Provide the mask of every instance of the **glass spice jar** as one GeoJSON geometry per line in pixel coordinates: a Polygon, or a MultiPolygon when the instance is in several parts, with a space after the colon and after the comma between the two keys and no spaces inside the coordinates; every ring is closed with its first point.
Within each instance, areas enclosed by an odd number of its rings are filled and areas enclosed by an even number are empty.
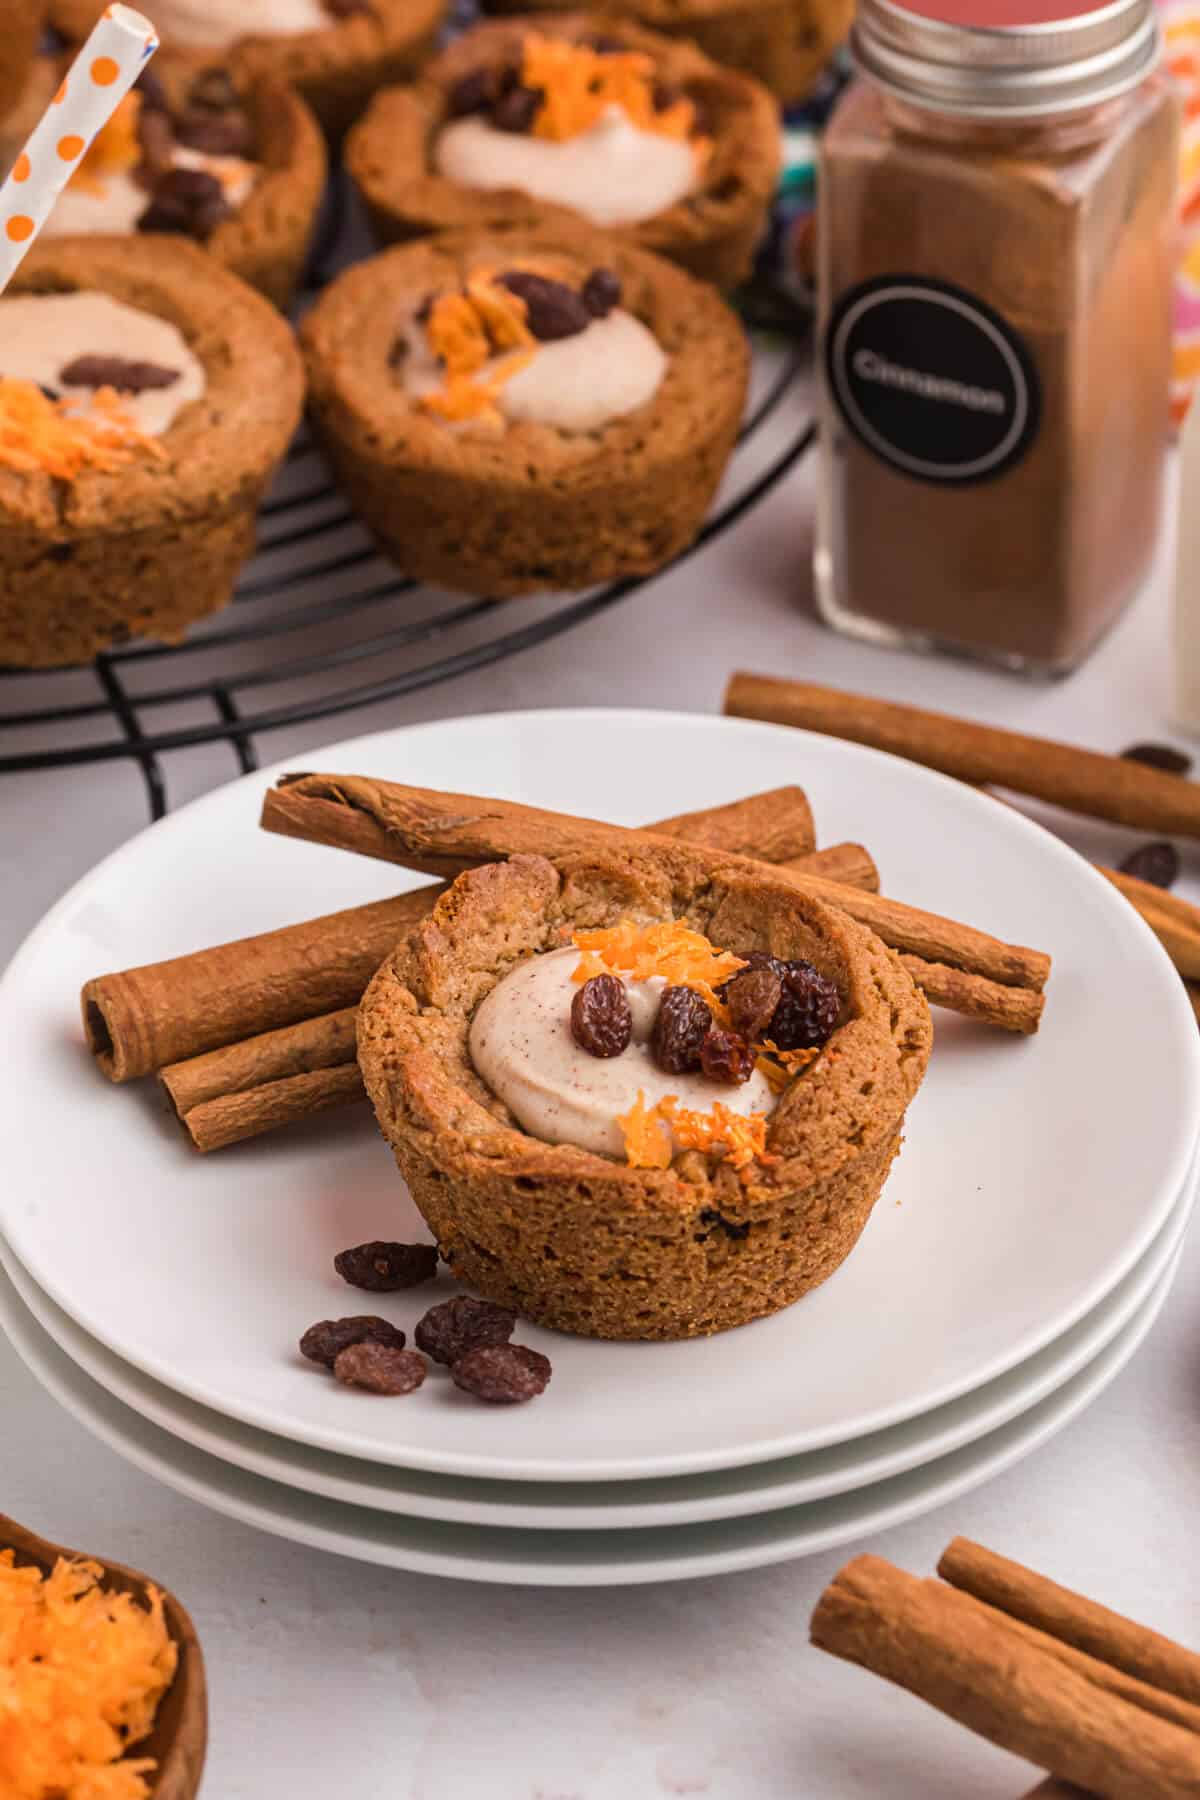
{"type": "Polygon", "coordinates": [[[819,611],[830,625],[873,642],[962,651],[1035,674],[1062,674],[1077,664],[1120,613],[1146,575],[1158,539],[1167,448],[1179,106],[1163,72],[1153,0],[1120,0],[1070,16],[1070,0],[861,0],[854,40],[858,73],[828,127],[821,153],[819,225],[820,437],[816,581],[819,611]]]}

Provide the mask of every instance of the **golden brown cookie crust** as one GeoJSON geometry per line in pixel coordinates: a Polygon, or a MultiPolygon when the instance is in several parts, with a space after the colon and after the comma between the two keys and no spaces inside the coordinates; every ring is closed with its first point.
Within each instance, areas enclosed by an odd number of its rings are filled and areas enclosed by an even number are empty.
{"type": "Polygon", "coordinates": [[[314,422],[349,502],[408,573],[440,585],[501,596],[580,586],[655,569],[685,548],[699,530],[737,434],[745,398],[750,358],[742,326],[716,294],[669,264],[595,234],[577,230],[463,232],[399,247],[348,270],[323,295],[301,328],[314,422]],[[416,408],[388,361],[403,314],[429,292],[457,285],[481,262],[506,267],[530,255],[577,287],[596,266],[614,267],[622,281],[623,305],[647,324],[671,359],[659,391],[647,405],[593,433],[570,435],[535,423],[510,424],[501,434],[454,430],[416,408]]]}
{"type": "Polygon", "coordinates": [[[382,242],[391,243],[445,229],[491,225],[526,226],[579,218],[572,212],[513,190],[489,191],[466,189],[431,170],[432,141],[447,119],[447,96],[461,77],[476,68],[500,65],[517,53],[530,27],[572,40],[603,34],[652,57],[664,81],[696,97],[712,125],[713,149],[697,192],[651,219],[610,231],[614,239],[661,254],[721,288],[734,286],[748,274],[779,174],[780,132],[776,106],[762,85],[714,63],[692,44],[665,38],[603,15],[569,14],[548,19],[527,17],[487,22],[468,30],[431,63],[415,87],[381,91],[346,143],[346,163],[382,242]]]}
{"type": "MultiPolygon", "coordinates": [[[[196,68],[217,64],[235,66],[252,77],[265,76],[291,84],[303,95],[331,139],[339,141],[379,87],[412,78],[432,51],[446,8],[446,0],[371,0],[370,10],[339,20],[331,16],[329,29],[290,36],[245,36],[230,52],[180,51],[196,68]]],[[[85,38],[104,8],[105,0],[51,0],[50,21],[72,42],[85,38]]],[[[253,6],[247,6],[247,18],[253,17],[253,6]]]]}
{"type": "Polygon", "coordinates": [[[726,1329],[786,1306],[829,1276],[855,1246],[899,1147],[905,1111],[925,1073],[932,1037],[928,1008],[896,957],[865,929],[775,879],[768,870],[753,874],[683,847],[651,856],[607,849],[556,864],[531,856],[460,876],[428,920],[382,965],[359,1011],[359,1058],[369,1095],[402,1174],[456,1274],[476,1289],[553,1328],[601,1338],[679,1338],[726,1329]],[[571,1146],[546,1144],[523,1131],[475,1073],[467,1050],[470,1021],[481,999],[520,959],[561,946],[563,931],[615,924],[624,915],[647,921],[681,917],[724,948],[807,958],[837,983],[844,999],[842,1019],[820,1058],[784,1092],[771,1119],[767,1150],[777,1161],[753,1164],[745,1181],[723,1159],[685,1151],[667,1171],[635,1169],[571,1146]]]}
{"type": "MultiPolygon", "coordinates": [[[[853,17],[854,0],[610,0],[609,11],[636,20],[653,31],[689,39],[714,61],[760,80],[786,106],[806,97],[836,49],[847,39],[853,17]]],[[[554,15],[570,9],[570,0],[484,0],[484,11],[495,14],[528,13],[554,15]]]]}
{"type": "Polygon", "coordinates": [[[136,462],[110,473],[89,470],[70,482],[0,468],[0,665],[53,666],[82,660],[134,633],[177,639],[190,622],[228,602],[238,570],[253,546],[257,507],[300,417],[303,388],[302,369],[291,330],[267,302],[193,245],[172,237],[96,237],[44,241],[35,245],[10,286],[11,294],[95,290],[174,322],[206,370],[207,392],[183,411],[159,441],[168,458],[136,462]]]}

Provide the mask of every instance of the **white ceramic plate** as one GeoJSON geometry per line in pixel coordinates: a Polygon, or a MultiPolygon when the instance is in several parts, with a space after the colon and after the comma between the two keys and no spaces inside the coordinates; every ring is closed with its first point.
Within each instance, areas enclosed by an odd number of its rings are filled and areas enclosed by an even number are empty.
{"type": "Polygon", "coordinates": [[[1177,1255],[1197,1195],[1194,1164],[1184,1192],[1149,1251],[1104,1301],[1061,1338],[1004,1376],[918,1419],[829,1449],[726,1471],[634,1482],[533,1484],[488,1481],[403,1470],[311,1449],[234,1422],[175,1393],[126,1364],[86,1334],[35,1283],[2,1241],[0,1261],[24,1305],[64,1354],[101,1387],[139,1416],[196,1449],[274,1482],[331,1500],[411,1517],[513,1529],[582,1530],[646,1529],[751,1515],[806,1503],[868,1486],[940,1457],[999,1428],[1049,1395],[1094,1360],[1135,1316],[1177,1255]]]}
{"type": "MultiPolygon", "coordinates": [[[[293,1440],[388,1464],[498,1479],[577,1480],[642,1478],[737,1466],[836,1444],[916,1416],[991,1381],[1060,1336],[1102,1300],[1151,1244],[1180,1192],[1200,1118],[1200,1044],[1182,986],[1156,940],[1123,900],[1071,850],[1014,812],[917,766],[829,739],[749,723],[662,714],[577,711],[477,718],[395,731],[291,759],[291,766],[363,771],[466,792],[479,789],[633,823],[795,780],[808,788],[823,840],[860,838],[876,853],[889,892],[1052,952],[1056,963],[1043,1032],[1022,1042],[940,1015],[932,1072],[909,1117],[906,1148],[860,1246],[832,1281],[781,1316],[708,1341],[669,1345],[613,1345],[523,1333],[554,1356],[555,1382],[538,1404],[519,1410],[479,1408],[434,1379],[401,1408],[318,1381],[292,1348],[312,1320],[359,1306],[330,1270],[333,1251],[369,1237],[406,1237],[418,1224],[367,1116],[326,1121],[203,1160],[188,1154],[151,1094],[115,1092],[97,1077],[80,1042],[75,995],[85,977],[397,890],[397,870],[258,832],[255,822],[270,770],[207,796],[134,839],[79,884],[31,936],[0,986],[0,1030],[14,1047],[0,1101],[7,1164],[0,1227],[35,1280],[90,1334],[146,1373],[202,1404],[293,1440]]],[[[437,1292],[397,1297],[387,1310],[409,1325],[437,1292]]]]}
{"type": "Polygon", "coordinates": [[[398,1517],[302,1494],[230,1466],[172,1438],[117,1402],[65,1357],[24,1307],[7,1278],[0,1274],[0,1324],[31,1372],[78,1421],[140,1470],[213,1510],[307,1546],[406,1571],[479,1581],[531,1586],[624,1586],[721,1574],[819,1553],[894,1526],[965,1494],[1038,1448],[1095,1399],[1128,1361],[1152,1325],[1173,1281],[1177,1258],[1128,1325],[1093,1362],[1042,1403],[976,1443],[909,1473],[854,1493],[750,1518],[641,1531],[548,1532],[492,1529],[398,1517]]]}

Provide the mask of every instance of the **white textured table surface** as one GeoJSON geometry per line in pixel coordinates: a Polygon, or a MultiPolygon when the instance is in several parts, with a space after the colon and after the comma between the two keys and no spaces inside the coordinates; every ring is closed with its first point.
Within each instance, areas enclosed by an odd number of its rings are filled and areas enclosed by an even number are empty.
{"type": "MultiPolygon", "coordinates": [[[[0,1432],[4,1445],[1,1507],[48,1536],[110,1554],[155,1573],[192,1607],[208,1656],[213,1724],[205,1800],[635,1800],[702,1794],[714,1800],[935,1800],[938,1795],[1004,1800],[1032,1786],[1033,1773],[891,1688],[807,1648],[807,1619],[821,1586],[852,1550],[750,1574],[685,1585],[577,1594],[473,1587],[381,1571],[286,1545],[214,1516],[126,1467],[47,1400],[0,1339],[0,1432]]],[[[287,756],[363,729],[481,710],[614,702],[715,712],[733,666],[791,673],[1117,750],[1136,738],[1168,737],[1165,585],[1159,582],[1082,672],[1054,688],[854,646],[823,632],[811,617],[806,570],[811,497],[802,471],[696,562],[568,637],[476,677],[267,740],[264,755],[287,756]]],[[[925,1573],[951,1535],[963,1531],[1188,1640],[1195,1640],[1200,1567],[1200,1243],[1191,1242],[1165,1312],[1130,1367],[1085,1415],[1025,1463],[968,1497],[868,1546],[925,1573]]],[[[0,963],[62,889],[144,822],[144,796],[135,771],[112,768],[11,778],[0,784],[0,963]]],[[[229,776],[229,751],[219,748],[168,764],[175,803],[229,776]]],[[[1093,855],[1112,847],[1113,834],[1076,825],[1067,835],[1093,855]]]]}

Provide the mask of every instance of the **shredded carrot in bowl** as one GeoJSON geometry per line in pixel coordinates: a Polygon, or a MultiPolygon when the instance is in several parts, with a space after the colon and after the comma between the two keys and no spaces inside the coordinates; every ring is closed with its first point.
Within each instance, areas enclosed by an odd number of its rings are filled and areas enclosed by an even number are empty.
{"type": "Polygon", "coordinates": [[[60,1559],[47,1577],[34,1567],[16,1567],[12,1550],[0,1553],[0,1795],[5,1800],[146,1800],[154,1764],[150,1759],[125,1757],[125,1750],[143,1740],[152,1729],[158,1706],[175,1675],[178,1652],[167,1631],[160,1593],[151,1587],[144,1607],[131,1596],[102,1590],[103,1569],[93,1562],[60,1559]]]}

